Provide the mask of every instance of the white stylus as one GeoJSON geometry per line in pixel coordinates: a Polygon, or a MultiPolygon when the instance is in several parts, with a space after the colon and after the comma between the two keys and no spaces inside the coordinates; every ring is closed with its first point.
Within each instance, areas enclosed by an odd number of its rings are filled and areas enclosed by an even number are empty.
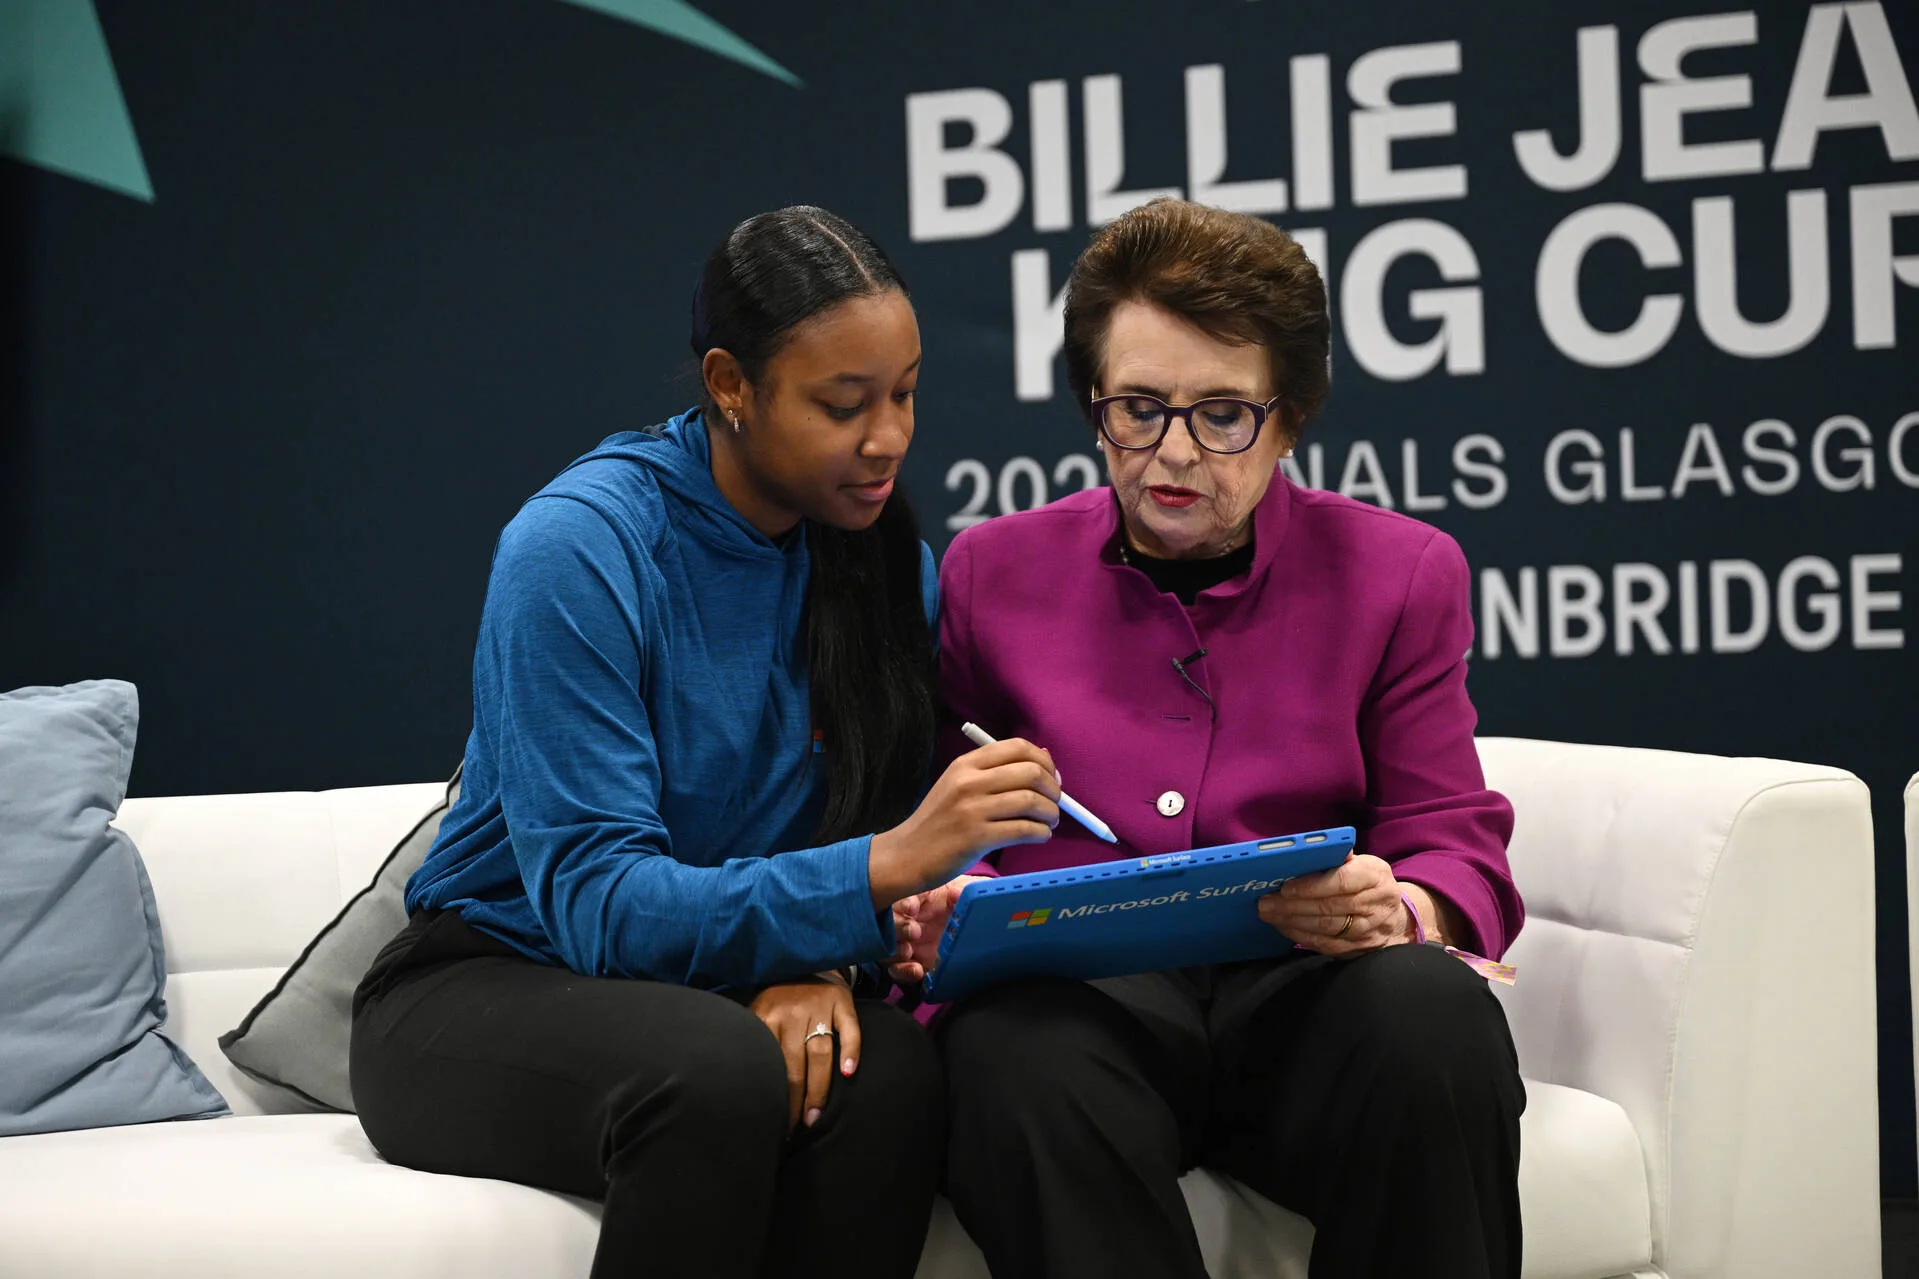
{"type": "MultiPolygon", "coordinates": [[[[1116,844],[1117,838],[1107,825],[1078,802],[1062,792],[1058,801],[1061,809],[1102,840],[1116,844]]],[[[975,724],[969,722],[962,726],[961,733],[976,745],[982,747],[996,744],[996,739],[975,724]]]]}

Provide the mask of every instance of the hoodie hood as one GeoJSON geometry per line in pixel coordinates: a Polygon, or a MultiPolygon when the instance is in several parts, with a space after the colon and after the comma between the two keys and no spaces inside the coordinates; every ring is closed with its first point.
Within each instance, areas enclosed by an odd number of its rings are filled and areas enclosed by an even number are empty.
{"type": "Polygon", "coordinates": [[[751,525],[724,497],[713,478],[711,444],[702,412],[697,406],[654,427],[614,434],[569,465],[544,492],[576,497],[609,513],[613,509],[632,511],[635,480],[650,480],[667,508],[660,513],[680,532],[690,534],[717,551],[759,558],[780,555],[796,538],[788,537],[777,544],[751,525]]]}

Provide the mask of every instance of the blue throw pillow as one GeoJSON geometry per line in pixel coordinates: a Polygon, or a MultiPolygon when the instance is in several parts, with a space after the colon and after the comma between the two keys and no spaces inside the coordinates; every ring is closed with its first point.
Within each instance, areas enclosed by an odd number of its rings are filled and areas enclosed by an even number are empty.
{"type": "Polygon", "coordinates": [[[109,826],[126,794],[138,721],[137,690],[121,681],[93,681],[60,688],[26,688],[0,695],[0,1062],[0,1136],[227,1114],[225,1101],[187,1056],[163,1035],[166,966],[155,899],[142,862],[129,836],[109,826]]]}

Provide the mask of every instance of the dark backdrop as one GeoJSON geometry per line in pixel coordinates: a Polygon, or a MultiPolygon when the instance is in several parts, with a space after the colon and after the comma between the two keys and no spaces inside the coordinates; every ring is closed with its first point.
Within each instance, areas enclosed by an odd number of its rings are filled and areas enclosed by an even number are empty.
{"type": "MultiPolygon", "coordinates": [[[[219,792],[426,780],[451,771],[469,722],[468,663],[493,538],[524,497],[604,434],[661,419],[689,402],[686,304],[699,262],[734,220],[788,202],[827,204],[891,249],[915,290],[928,356],[909,482],[937,550],[962,521],[1087,483],[1090,442],[1045,355],[1046,302],[1089,232],[1086,154],[1111,113],[1085,105],[1088,77],[1121,77],[1123,190],[1193,187],[1223,137],[1228,181],[1288,178],[1291,209],[1267,212],[1308,236],[1335,286],[1334,397],[1313,433],[1324,485],[1411,509],[1457,536],[1482,575],[1474,690],[1485,732],[1818,760],[1857,771],[1876,796],[1885,1188],[1913,1194],[1913,1098],[1899,792],[1919,764],[1914,558],[1919,548],[1919,418],[1892,453],[1895,426],[1919,408],[1919,215],[1875,216],[1878,206],[1919,210],[1919,9],[1765,3],[1716,28],[1654,26],[1718,8],[1623,1],[1530,6],[1205,0],[943,5],[523,0],[309,2],[10,0],[68,43],[102,31],[152,197],[48,156],[32,130],[73,107],[72,81],[7,79],[21,55],[0,50],[0,149],[37,162],[0,162],[0,687],[116,675],[143,691],[137,793],[219,792]],[[1577,31],[1612,28],[1621,116],[1618,162],[1575,190],[1546,190],[1518,162],[1514,133],[1545,128],[1564,153],[1579,140],[1577,31]],[[1754,322],[1811,316],[1776,352],[1727,350],[1726,320],[1707,321],[1719,198],[1731,200],[1736,310],[1754,322]],[[1354,162],[1355,138],[1382,120],[1429,133],[1392,146],[1395,167],[1463,166],[1465,190],[1395,198],[1354,162]],[[1549,235],[1576,214],[1615,232],[1656,219],[1674,242],[1648,266],[1618,235],[1600,240],[1567,285],[1536,276],[1549,235]],[[1652,295],[1678,299],[1670,340],[1612,368],[1558,332],[1575,308],[1600,332],[1625,330],[1652,295]],[[1447,53],[1373,54],[1427,44],[1457,47],[1459,71],[1402,79],[1394,103],[1452,104],[1452,114],[1355,117],[1354,65],[1432,68],[1447,53]],[[1801,63],[1800,128],[1826,97],[1863,96],[1885,125],[1823,132],[1805,165],[1780,136],[1801,63]],[[941,116],[998,96],[1012,119],[986,178],[924,176],[981,138],[941,116]],[[1643,596],[1665,584],[1661,654],[1642,628],[1618,651],[1618,564],[1643,596]],[[1789,285],[1790,192],[1812,192],[1826,218],[1789,285]],[[1034,94],[1064,103],[1064,165],[1033,158],[1034,94]],[[927,238],[968,204],[1005,199],[1015,167],[1026,193],[976,234],[927,238]],[[1658,141],[1666,98],[1691,92],[1732,104],[1685,118],[1686,154],[1658,141]],[[1223,67],[1225,113],[1187,118],[1187,68],[1223,67]],[[1646,86],[1689,33],[1701,45],[1678,68],[1707,88],[1646,86]],[[1536,647],[1485,609],[1525,613],[1530,579],[1536,647]],[[1738,652],[1754,617],[1748,579],[1765,588],[1764,638],[1738,652]],[[1413,250],[1378,269],[1346,269],[1397,238],[1413,250]],[[1580,497],[1595,445],[1604,457],[1605,497],[1580,497]],[[1330,153],[1310,126],[1323,64],[1330,153]],[[1448,354],[1425,372],[1415,348],[1444,328],[1448,354]],[[1712,628],[1713,561],[1726,581],[1720,644],[1712,628]],[[1015,332],[1038,352],[1018,393],[1015,332]],[[907,140],[912,109],[933,121],[917,156],[907,140]],[[1683,594],[1697,597],[1697,644],[1686,643],[1683,594]],[[1018,272],[1040,295],[1016,323],[1018,272]],[[910,210],[915,168],[933,204],[910,210]]],[[[1806,936],[1875,921],[1807,919],[1806,936]]]]}

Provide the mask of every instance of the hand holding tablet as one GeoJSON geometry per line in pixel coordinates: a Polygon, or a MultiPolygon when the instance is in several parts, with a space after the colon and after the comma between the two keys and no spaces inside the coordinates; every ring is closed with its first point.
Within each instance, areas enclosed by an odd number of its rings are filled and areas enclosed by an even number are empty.
{"type": "Polygon", "coordinates": [[[1257,900],[1294,877],[1338,866],[1351,852],[1356,836],[1349,826],[1183,852],[1000,877],[966,885],[941,940],[938,965],[928,974],[925,999],[944,1003],[1009,978],[1044,975],[1089,979],[1281,955],[1292,951],[1294,943],[1260,917],[1257,900]]]}

